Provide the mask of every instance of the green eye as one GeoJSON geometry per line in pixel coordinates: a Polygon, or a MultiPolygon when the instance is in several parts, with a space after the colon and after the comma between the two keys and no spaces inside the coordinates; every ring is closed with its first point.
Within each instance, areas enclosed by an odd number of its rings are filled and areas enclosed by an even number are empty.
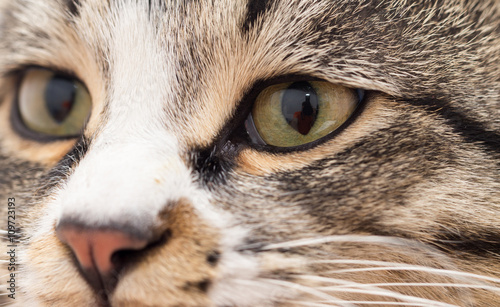
{"type": "Polygon", "coordinates": [[[25,127],[34,132],[45,135],[57,137],[67,137],[78,136],[81,132],[89,116],[91,108],[91,99],[89,94],[84,85],[72,78],[59,75],[51,71],[42,69],[31,69],[25,74],[20,87],[18,97],[18,106],[21,119],[25,127]]]}
{"type": "Polygon", "coordinates": [[[302,145],[315,141],[333,132],[349,119],[356,109],[358,104],[361,99],[362,91],[358,91],[338,85],[320,81],[300,81],[273,85],[263,90],[258,96],[254,104],[251,114],[246,123],[247,132],[254,143],[284,148],[302,145]]]}

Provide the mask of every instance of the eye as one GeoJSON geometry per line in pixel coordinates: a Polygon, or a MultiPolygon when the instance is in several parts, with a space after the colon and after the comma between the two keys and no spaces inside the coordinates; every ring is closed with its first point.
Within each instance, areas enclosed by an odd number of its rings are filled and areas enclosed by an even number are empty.
{"type": "Polygon", "coordinates": [[[337,129],[349,119],[356,109],[363,95],[363,90],[356,90],[322,81],[301,81],[278,84],[268,87],[261,92],[257,97],[250,115],[245,122],[245,126],[252,142],[256,144],[285,148],[298,146],[310,143],[328,135],[337,129]]]}
{"type": "Polygon", "coordinates": [[[60,137],[69,137],[78,136],[81,132],[89,116],[91,108],[91,99],[87,90],[83,84],[73,78],[63,76],[49,70],[39,69],[31,69],[26,72],[21,82],[18,94],[18,105],[19,115],[24,127],[31,131],[47,136],[60,137]]]}

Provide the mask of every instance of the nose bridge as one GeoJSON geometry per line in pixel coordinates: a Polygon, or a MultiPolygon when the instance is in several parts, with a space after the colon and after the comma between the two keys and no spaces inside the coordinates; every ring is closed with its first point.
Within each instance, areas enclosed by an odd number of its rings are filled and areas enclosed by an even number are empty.
{"type": "Polygon", "coordinates": [[[117,223],[145,231],[145,225],[152,225],[157,214],[171,203],[181,198],[191,195],[194,188],[191,183],[190,171],[181,158],[175,138],[164,133],[156,136],[130,136],[128,140],[121,138],[104,138],[97,139],[80,162],[61,191],[58,199],[60,210],[59,221],[70,220],[83,226],[88,225],[95,227],[107,227],[117,223]],[[147,138],[157,138],[152,140],[147,138]]]}

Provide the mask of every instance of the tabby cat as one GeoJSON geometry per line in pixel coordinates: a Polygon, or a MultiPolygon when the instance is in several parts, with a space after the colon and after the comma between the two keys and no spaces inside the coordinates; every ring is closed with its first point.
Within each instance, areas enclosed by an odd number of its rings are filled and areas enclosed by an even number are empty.
{"type": "Polygon", "coordinates": [[[304,306],[500,306],[500,0],[198,0],[0,0],[0,192],[3,236],[1,297],[5,306],[297,307],[304,306]]]}

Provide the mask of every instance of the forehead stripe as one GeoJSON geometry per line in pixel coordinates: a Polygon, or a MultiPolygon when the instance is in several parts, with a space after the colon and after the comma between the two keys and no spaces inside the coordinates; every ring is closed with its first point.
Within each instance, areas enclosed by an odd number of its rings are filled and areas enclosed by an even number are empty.
{"type": "Polygon", "coordinates": [[[74,16],[78,16],[80,12],[79,11],[80,4],[80,0],[67,0],[65,1],[69,12],[74,16]]]}
{"type": "Polygon", "coordinates": [[[247,12],[242,26],[242,30],[244,33],[248,32],[255,22],[259,16],[264,14],[269,10],[276,0],[250,0],[247,5],[247,12]]]}

